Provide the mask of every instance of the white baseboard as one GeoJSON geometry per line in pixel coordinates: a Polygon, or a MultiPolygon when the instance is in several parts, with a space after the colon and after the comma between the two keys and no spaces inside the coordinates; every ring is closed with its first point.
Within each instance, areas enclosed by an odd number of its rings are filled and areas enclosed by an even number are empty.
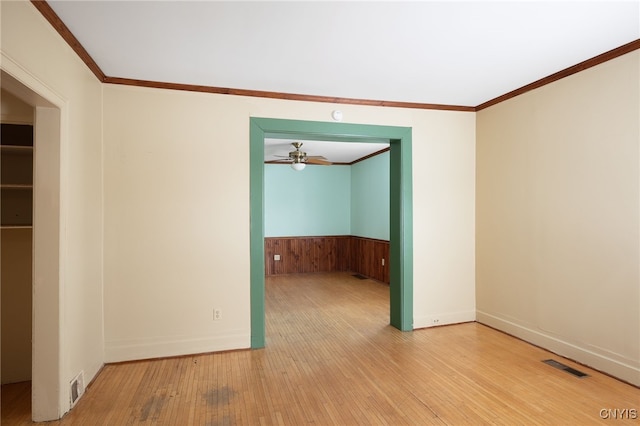
{"type": "Polygon", "coordinates": [[[612,376],[636,386],[640,386],[640,360],[633,360],[615,359],[609,354],[601,353],[567,342],[538,330],[532,329],[497,316],[477,310],[476,317],[478,322],[499,330],[557,354],[612,376]]]}
{"type": "Polygon", "coordinates": [[[460,312],[452,312],[435,314],[424,317],[414,318],[413,328],[416,329],[438,326],[455,324],[468,322],[472,322],[476,320],[476,311],[462,311],[460,312]]]}
{"type": "Polygon", "coordinates": [[[250,335],[240,333],[208,336],[175,336],[147,339],[112,341],[105,342],[105,362],[108,363],[176,356],[250,348],[250,335]]]}

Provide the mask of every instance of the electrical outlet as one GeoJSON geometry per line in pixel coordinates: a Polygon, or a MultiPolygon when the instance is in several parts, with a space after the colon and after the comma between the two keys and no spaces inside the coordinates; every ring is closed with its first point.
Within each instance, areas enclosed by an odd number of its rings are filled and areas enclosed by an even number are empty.
{"type": "Polygon", "coordinates": [[[215,309],[214,307],[213,316],[213,320],[220,320],[221,318],[221,310],[219,309],[215,309]]]}
{"type": "Polygon", "coordinates": [[[274,257],[274,261],[280,261],[280,259],[281,259],[279,254],[275,254],[274,257]]]}
{"type": "Polygon", "coordinates": [[[439,324],[440,321],[439,318],[433,318],[432,320],[432,324],[436,325],[439,324]]]}

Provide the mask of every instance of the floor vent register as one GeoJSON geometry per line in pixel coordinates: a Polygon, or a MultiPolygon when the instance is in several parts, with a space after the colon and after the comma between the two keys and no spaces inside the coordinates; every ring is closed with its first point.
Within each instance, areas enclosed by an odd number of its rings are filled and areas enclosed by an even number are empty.
{"type": "Polygon", "coordinates": [[[555,360],[552,359],[548,359],[543,361],[546,364],[558,369],[562,370],[579,378],[588,377],[588,375],[587,374],[566,365],[555,360]]]}

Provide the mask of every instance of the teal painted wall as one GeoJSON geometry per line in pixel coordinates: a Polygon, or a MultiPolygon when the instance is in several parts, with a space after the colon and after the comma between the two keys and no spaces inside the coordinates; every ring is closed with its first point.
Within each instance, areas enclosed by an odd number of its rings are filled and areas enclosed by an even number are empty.
{"type": "Polygon", "coordinates": [[[264,164],[264,216],[265,224],[264,233],[266,237],[297,236],[350,235],[351,181],[351,166],[308,166],[301,172],[294,171],[287,165],[264,164]]]}
{"type": "Polygon", "coordinates": [[[301,172],[297,172],[284,165],[265,164],[264,173],[265,237],[296,236],[353,235],[378,239],[389,240],[389,153],[387,152],[351,166],[309,166],[301,172]]]}
{"type": "Polygon", "coordinates": [[[384,240],[390,240],[389,226],[390,222],[390,164],[389,151],[351,166],[351,235],[384,240]]]}

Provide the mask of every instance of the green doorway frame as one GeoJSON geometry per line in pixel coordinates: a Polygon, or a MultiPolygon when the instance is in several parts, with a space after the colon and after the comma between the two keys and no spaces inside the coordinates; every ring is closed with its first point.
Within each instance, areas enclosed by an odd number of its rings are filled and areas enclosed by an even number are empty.
{"type": "Polygon", "coordinates": [[[250,282],[251,338],[251,349],[264,348],[266,339],[265,322],[265,286],[264,229],[264,141],[265,137],[276,138],[354,142],[378,142],[390,143],[390,324],[402,331],[413,331],[413,252],[412,203],[412,159],[411,155],[412,131],[411,127],[403,127],[292,120],[250,117],[250,282]]]}

